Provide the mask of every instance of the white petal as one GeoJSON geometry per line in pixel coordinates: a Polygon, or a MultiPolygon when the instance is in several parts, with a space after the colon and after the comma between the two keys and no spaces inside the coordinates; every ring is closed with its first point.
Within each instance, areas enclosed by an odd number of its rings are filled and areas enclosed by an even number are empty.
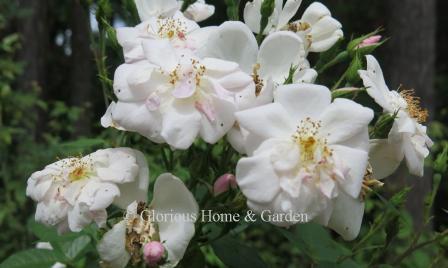
{"type": "Polygon", "coordinates": [[[364,85],[367,89],[367,92],[375,101],[377,103],[388,112],[395,112],[390,104],[388,100],[389,92],[390,92],[385,82],[382,70],[377,60],[371,55],[366,55],[367,65],[367,70],[362,70],[358,71],[359,74],[363,81],[364,85]]]}
{"type": "Polygon", "coordinates": [[[341,192],[338,196],[334,201],[334,206],[332,215],[328,223],[328,227],[334,230],[339,234],[346,240],[353,240],[358,236],[360,229],[364,212],[364,203],[345,194],[341,192]]]}
{"type": "Polygon", "coordinates": [[[371,164],[373,172],[373,177],[379,180],[389,176],[389,175],[393,174],[400,164],[404,156],[404,153],[401,144],[396,142],[389,142],[386,138],[381,140],[371,140],[370,142],[369,163],[371,164]]]}
{"type": "Polygon", "coordinates": [[[114,76],[114,80],[113,84],[114,92],[118,99],[122,101],[133,101],[144,100],[149,93],[150,88],[139,90],[132,90],[129,84],[129,78],[136,72],[140,72],[146,71],[148,81],[151,73],[151,68],[149,64],[144,62],[139,62],[132,64],[123,64],[118,67],[115,72],[114,76]]]}
{"type": "Polygon", "coordinates": [[[230,61],[223,60],[216,58],[205,58],[200,62],[205,66],[206,70],[205,75],[211,76],[214,77],[219,76],[226,75],[233,72],[238,71],[238,64],[234,62],[230,61]]]}
{"type": "Polygon", "coordinates": [[[275,102],[281,104],[290,115],[298,122],[307,117],[318,118],[319,116],[331,102],[331,95],[330,91],[327,87],[313,84],[292,84],[286,85],[279,86],[275,92],[275,97],[274,95],[275,102]]]}
{"type": "Polygon", "coordinates": [[[111,205],[116,197],[118,197],[120,194],[119,188],[114,184],[110,183],[100,183],[93,181],[87,183],[81,192],[78,198],[78,203],[82,203],[88,206],[89,211],[94,211],[98,210],[105,209],[111,205]]]}
{"type": "Polygon", "coordinates": [[[130,103],[122,102],[118,102],[115,107],[112,113],[112,120],[115,124],[129,131],[133,131],[137,132],[151,140],[158,143],[162,142],[163,140],[160,135],[162,127],[162,119],[161,115],[159,111],[150,111],[146,106],[144,102],[130,103]]]}
{"type": "Polygon", "coordinates": [[[179,8],[179,3],[175,0],[135,0],[136,7],[141,21],[145,21],[153,17],[169,17],[174,15],[179,8]]]}
{"type": "Polygon", "coordinates": [[[302,67],[297,70],[293,78],[295,83],[314,83],[318,75],[318,74],[314,69],[307,67],[309,68],[304,68],[302,67]]]}
{"type": "Polygon", "coordinates": [[[252,83],[253,85],[253,78],[247,74],[241,71],[237,71],[223,77],[217,80],[221,86],[230,91],[239,91],[247,86],[252,83]]]}
{"type": "Polygon", "coordinates": [[[322,18],[326,16],[331,16],[331,14],[327,7],[326,7],[321,3],[317,2],[313,2],[304,12],[302,18],[303,21],[307,22],[312,25],[316,23],[322,18]]]}
{"type": "MultiPolygon", "coordinates": [[[[107,156],[106,161],[101,161],[95,162],[97,175],[103,182],[121,183],[133,182],[139,171],[139,167],[136,162],[135,155],[134,157],[133,151],[127,148],[108,148],[96,153],[103,153],[107,156]]],[[[90,155],[94,158],[95,154],[90,155]]]]}
{"type": "Polygon", "coordinates": [[[279,179],[276,174],[271,163],[270,153],[264,153],[264,154],[243,158],[238,161],[236,169],[236,176],[237,182],[241,190],[248,200],[253,202],[264,203],[272,201],[279,191],[280,190],[279,179]]]}
{"type": "Polygon", "coordinates": [[[38,202],[36,209],[35,218],[36,222],[39,222],[48,225],[53,226],[58,224],[62,221],[67,217],[68,209],[68,204],[61,200],[55,199],[48,202],[38,202]]]}
{"type": "Polygon", "coordinates": [[[339,98],[337,98],[332,104],[325,109],[321,115],[321,133],[329,133],[328,140],[329,144],[334,144],[346,141],[361,132],[365,131],[369,123],[373,118],[373,111],[369,108],[364,107],[350,100],[339,98]]]}
{"type": "Polygon", "coordinates": [[[202,56],[217,58],[238,63],[241,69],[247,73],[252,73],[253,66],[256,62],[258,50],[258,45],[253,34],[247,26],[241,22],[237,21],[228,21],[219,26],[215,32],[211,35],[203,52],[201,52],[202,56]]]}
{"type": "Polygon", "coordinates": [[[139,38],[139,34],[137,29],[133,27],[121,27],[116,29],[116,34],[118,43],[123,47],[123,51],[124,57],[126,63],[130,63],[145,59],[143,51],[141,44],[141,39],[139,38]]]}
{"type": "Polygon", "coordinates": [[[197,22],[203,21],[213,15],[215,11],[215,7],[213,5],[209,5],[201,2],[200,1],[196,1],[196,2],[192,4],[184,11],[184,15],[188,18],[197,22]]]}
{"type": "MultiPolygon", "coordinates": [[[[260,31],[260,27],[261,15],[260,11],[262,0],[254,0],[251,2],[247,2],[244,9],[244,13],[243,15],[245,24],[253,31],[251,32],[257,33],[260,31]]],[[[269,28],[273,26],[272,25],[270,25],[265,28],[269,28]]]]}
{"type": "Polygon", "coordinates": [[[165,71],[169,72],[174,70],[174,69],[178,63],[177,53],[172,45],[169,40],[165,39],[160,40],[144,40],[142,43],[145,56],[150,63],[160,67],[165,71]]]}
{"type": "Polygon", "coordinates": [[[30,197],[35,201],[42,201],[50,188],[52,184],[51,174],[45,175],[45,173],[49,171],[44,170],[42,171],[34,172],[28,180],[27,183],[26,195],[30,197]]]}
{"type": "Polygon", "coordinates": [[[290,137],[294,132],[296,126],[295,125],[287,111],[278,103],[274,103],[238,112],[235,114],[241,127],[242,127],[265,139],[276,137],[279,138],[290,137]]]}
{"type": "Polygon", "coordinates": [[[185,149],[189,148],[199,133],[201,118],[200,113],[194,108],[194,104],[186,100],[174,100],[166,109],[163,119],[163,126],[161,135],[167,143],[177,149],[185,149]]]}
{"type": "Polygon", "coordinates": [[[338,181],[340,186],[343,188],[346,193],[354,198],[358,197],[361,189],[362,183],[367,166],[368,162],[368,153],[360,150],[338,145],[334,145],[330,147],[333,151],[334,157],[341,161],[344,166],[349,169],[348,172],[348,176],[343,179],[338,181]]]}
{"type": "Polygon", "coordinates": [[[422,177],[424,173],[424,163],[425,157],[429,155],[429,151],[426,147],[424,138],[416,135],[412,136],[406,133],[403,139],[403,145],[406,162],[408,168],[410,173],[414,175],[422,177]]]}
{"type": "Polygon", "coordinates": [[[312,25],[311,31],[308,33],[311,37],[311,45],[309,49],[312,52],[323,52],[331,48],[337,41],[343,37],[343,33],[341,29],[342,25],[338,21],[331,17],[327,16],[320,19],[316,24],[312,25]]]}
{"type": "Polygon", "coordinates": [[[279,21],[277,27],[278,28],[279,28],[288,24],[290,20],[297,12],[299,8],[302,1],[303,0],[287,0],[281,12],[280,11],[279,21]]]}
{"type": "Polygon", "coordinates": [[[278,83],[283,83],[288,76],[291,66],[297,65],[304,60],[305,50],[302,39],[293,33],[291,32],[281,31],[268,35],[261,45],[259,50],[258,61],[260,65],[260,73],[261,77],[272,77],[273,80],[278,83]]]}
{"type": "Polygon", "coordinates": [[[245,140],[243,135],[240,129],[241,128],[233,126],[228,132],[226,138],[227,136],[227,140],[234,149],[241,154],[245,154],[246,153],[245,148],[245,140]]]}
{"type": "MultiPolygon", "coordinates": [[[[274,146],[270,146],[272,151],[271,154],[271,159],[274,170],[278,172],[289,172],[296,168],[299,163],[300,159],[300,153],[299,148],[295,142],[291,140],[287,140],[279,142],[274,146]]],[[[262,150],[261,148],[265,144],[262,144],[258,150],[262,150]]]]}
{"type": "Polygon", "coordinates": [[[196,49],[196,53],[203,58],[202,54],[201,53],[206,50],[206,47],[213,34],[217,31],[218,27],[216,26],[207,26],[209,27],[205,27],[199,28],[191,32],[186,36],[187,40],[188,43],[189,41],[190,46],[196,49]]]}
{"type": "Polygon", "coordinates": [[[131,203],[136,200],[137,201],[147,202],[148,195],[149,179],[149,170],[146,159],[143,153],[139,151],[131,149],[135,155],[137,163],[139,167],[139,171],[137,176],[133,182],[119,185],[120,193],[120,197],[118,197],[114,200],[114,204],[115,204],[121,208],[125,208],[131,203]]]}
{"type": "Polygon", "coordinates": [[[125,268],[130,259],[130,254],[126,250],[125,246],[126,242],[126,221],[121,221],[114,225],[112,229],[105,233],[101,240],[99,241],[97,246],[97,250],[102,260],[107,262],[110,267],[115,268],[125,268]]]}
{"type": "Polygon", "coordinates": [[[212,105],[215,111],[216,115],[215,120],[211,121],[203,113],[201,116],[201,122],[200,135],[204,141],[213,144],[217,142],[220,139],[231,129],[235,122],[235,118],[234,114],[236,110],[236,106],[232,103],[223,99],[220,99],[216,97],[212,97],[212,105]]]}
{"type": "MultiPolygon", "coordinates": [[[[156,181],[154,187],[154,197],[151,205],[153,207],[156,214],[163,213],[186,215],[186,217],[198,217],[199,209],[195,199],[180,179],[169,173],[166,173],[159,176],[156,181]]],[[[164,245],[168,252],[169,267],[175,267],[179,261],[183,256],[188,245],[195,232],[194,223],[195,219],[186,218],[176,221],[164,221],[158,223],[161,241],[164,241],[164,245]]]]}

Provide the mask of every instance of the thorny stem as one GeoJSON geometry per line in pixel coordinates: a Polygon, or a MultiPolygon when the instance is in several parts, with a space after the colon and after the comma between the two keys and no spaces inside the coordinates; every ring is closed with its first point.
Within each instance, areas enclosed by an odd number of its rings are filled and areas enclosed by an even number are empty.
{"type": "Polygon", "coordinates": [[[448,235],[448,229],[435,236],[434,238],[418,244],[416,244],[417,240],[414,239],[413,243],[410,246],[404,253],[399,256],[398,256],[396,260],[391,263],[395,266],[401,263],[407,256],[411,255],[414,251],[418,249],[426,246],[438,241],[448,235]]]}

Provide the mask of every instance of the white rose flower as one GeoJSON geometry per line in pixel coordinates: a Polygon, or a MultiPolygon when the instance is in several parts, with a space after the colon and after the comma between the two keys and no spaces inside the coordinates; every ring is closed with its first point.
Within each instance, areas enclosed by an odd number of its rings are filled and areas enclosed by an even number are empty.
{"type": "MultiPolygon", "coordinates": [[[[183,1],[173,0],[135,0],[136,7],[141,21],[145,21],[152,18],[163,18],[172,17],[176,12],[180,12],[181,6],[182,8],[183,1]]],[[[183,14],[190,19],[199,22],[204,20],[208,18],[214,14],[215,9],[213,5],[206,4],[204,0],[197,0],[187,8],[183,14]]]]}
{"type": "Polygon", "coordinates": [[[410,173],[419,176],[423,176],[424,170],[424,160],[429,154],[429,148],[434,144],[426,133],[426,127],[421,124],[426,121],[428,115],[426,110],[421,109],[419,98],[415,96],[413,90],[390,91],[385,82],[381,68],[377,60],[372,55],[367,55],[367,70],[360,70],[359,73],[363,81],[369,95],[383,108],[385,113],[393,114],[397,113],[396,119],[388,136],[388,140],[373,140],[371,143],[370,161],[372,165],[374,174],[377,179],[386,177],[393,173],[399,165],[401,161],[405,158],[410,173]]]}
{"type": "Polygon", "coordinates": [[[159,176],[156,181],[154,187],[154,196],[152,202],[147,209],[135,202],[128,206],[125,219],[114,225],[113,228],[106,233],[98,244],[97,248],[101,258],[105,262],[111,267],[116,268],[125,268],[128,262],[138,263],[143,261],[142,250],[145,244],[154,241],[158,241],[162,243],[167,253],[167,259],[159,267],[175,267],[182,258],[189,243],[195,232],[194,224],[198,216],[199,210],[195,199],[180,179],[168,173],[159,176]],[[148,217],[144,216],[146,212],[155,217],[148,217]]]}
{"type": "Polygon", "coordinates": [[[107,218],[106,208],[113,203],[121,208],[125,207],[134,200],[146,201],[147,195],[147,189],[149,182],[149,173],[146,161],[141,152],[127,148],[113,148],[100,150],[83,157],[74,157],[61,160],[47,166],[43,170],[34,172],[28,180],[26,194],[38,203],[35,216],[36,221],[49,225],[56,226],[61,233],[68,230],[79,231],[94,220],[100,227],[104,224],[107,218]]]}
{"type": "Polygon", "coordinates": [[[134,27],[121,27],[116,29],[117,36],[117,40],[123,48],[124,58],[127,63],[131,63],[145,59],[142,44],[143,41],[148,39],[161,40],[165,39],[170,41],[176,49],[180,49],[189,50],[193,53],[204,45],[208,37],[216,27],[206,27],[200,28],[197,23],[184,17],[184,15],[180,12],[175,12],[172,16],[164,18],[156,17],[151,17],[134,27]]]}
{"type": "Polygon", "coordinates": [[[214,143],[224,136],[235,123],[234,113],[237,109],[236,94],[255,87],[251,77],[240,70],[237,63],[211,58],[199,59],[174,48],[168,40],[146,40],[143,45],[149,63],[124,64],[117,69],[114,79],[114,89],[119,101],[112,107],[102,120],[106,127],[112,125],[131,131],[136,131],[155,142],[165,142],[177,149],[187,149],[198,135],[208,143],[214,143]]]}
{"type": "MultiPolygon", "coordinates": [[[[260,213],[264,210],[269,210],[273,213],[306,213],[309,220],[314,219],[323,225],[327,225],[347,239],[354,239],[359,233],[364,207],[359,197],[368,158],[368,125],[373,117],[373,111],[347,99],[337,99],[331,104],[331,93],[326,87],[312,84],[294,84],[280,86],[274,96],[274,103],[236,113],[240,126],[258,138],[251,140],[253,150],[248,150],[249,157],[243,158],[237,163],[236,174],[238,185],[246,197],[249,208],[260,213]]],[[[283,226],[288,226],[296,222],[279,221],[274,223],[283,226]]]]}
{"type": "MultiPolygon", "coordinates": [[[[255,38],[250,29],[244,23],[231,21],[223,23],[216,31],[211,34],[209,39],[203,50],[199,51],[199,55],[212,57],[237,62],[244,71],[252,76],[255,84],[255,90],[251,88],[238,94],[237,98],[238,110],[242,110],[258,106],[272,102],[273,98],[273,93],[276,86],[284,83],[292,66],[297,66],[297,69],[293,76],[293,82],[298,83],[313,83],[317,76],[317,72],[313,69],[309,68],[309,64],[305,57],[305,51],[302,39],[293,33],[285,31],[276,32],[270,35],[264,40],[259,49],[255,38]]],[[[246,142],[242,131],[236,124],[229,132],[227,137],[232,146],[241,153],[245,153],[244,146],[246,142]]]]}
{"type": "MultiPolygon", "coordinates": [[[[296,33],[306,41],[305,47],[307,51],[314,52],[322,52],[327,50],[333,46],[339,39],[343,37],[342,26],[338,21],[331,16],[331,12],[322,4],[318,2],[312,3],[305,11],[301,19],[293,22],[289,23],[290,19],[295,15],[301,3],[301,0],[287,0],[282,8],[283,0],[275,0],[275,8],[270,18],[264,34],[277,31],[288,30],[296,33]]],[[[255,0],[252,2],[248,2],[245,7],[244,12],[244,18],[245,22],[253,32],[258,33],[259,31],[261,17],[260,8],[263,0],[255,0]]]]}

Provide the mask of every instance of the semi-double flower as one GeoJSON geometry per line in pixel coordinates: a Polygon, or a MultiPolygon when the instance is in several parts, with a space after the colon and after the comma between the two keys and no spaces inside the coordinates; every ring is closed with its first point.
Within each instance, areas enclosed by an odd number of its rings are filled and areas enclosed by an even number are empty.
{"type": "Polygon", "coordinates": [[[388,139],[371,140],[371,146],[370,159],[375,177],[379,179],[386,177],[393,173],[404,158],[411,174],[418,176],[423,176],[424,170],[424,160],[429,154],[429,148],[433,143],[426,133],[426,126],[422,125],[426,120],[428,115],[427,111],[420,107],[420,99],[414,95],[414,90],[407,90],[391,91],[386,85],[381,68],[377,60],[372,55],[367,55],[367,70],[360,70],[359,73],[363,81],[369,95],[374,99],[376,103],[382,107],[385,113],[396,116],[395,121],[388,135],[388,139]]]}
{"type": "MultiPolygon", "coordinates": [[[[322,52],[327,50],[335,44],[339,39],[343,37],[342,26],[338,21],[331,16],[331,12],[322,4],[318,2],[312,3],[304,12],[301,19],[291,22],[290,21],[296,13],[302,1],[300,0],[287,0],[283,7],[283,0],[275,0],[275,7],[263,34],[268,34],[272,32],[286,30],[294,32],[305,40],[307,52],[322,52]]],[[[246,4],[244,11],[244,18],[245,22],[253,32],[258,33],[260,29],[261,14],[260,10],[263,0],[255,0],[246,4]]]]}
{"type": "Polygon", "coordinates": [[[113,204],[125,209],[133,200],[146,201],[149,181],[149,172],[145,158],[141,152],[128,148],[111,148],[97,151],[83,157],[73,157],[61,160],[47,166],[43,170],[34,172],[28,180],[26,194],[38,203],[35,216],[36,221],[52,226],[56,226],[61,233],[68,230],[79,231],[94,220],[100,226],[105,224],[107,217],[106,208],[113,204]]]}
{"type": "MultiPolygon", "coordinates": [[[[248,152],[249,156],[242,159],[237,163],[236,174],[238,185],[247,199],[247,203],[250,208],[260,213],[267,210],[275,214],[290,213],[306,213],[309,220],[313,219],[322,224],[327,225],[347,239],[354,239],[359,231],[365,206],[359,198],[368,159],[368,125],[373,117],[373,111],[347,99],[337,99],[331,103],[331,93],[326,87],[309,84],[293,84],[278,87],[274,96],[274,103],[243,111],[237,113],[239,125],[257,138],[253,140],[255,150],[248,152]]],[[[282,226],[288,226],[296,222],[290,221],[274,222],[282,226]]]]}
{"type": "Polygon", "coordinates": [[[237,109],[236,99],[239,92],[255,88],[252,77],[241,71],[237,63],[214,58],[198,58],[184,50],[178,49],[168,40],[163,40],[146,40],[142,43],[147,61],[143,61],[133,64],[124,64],[117,69],[114,79],[114,91],[118,99],[118,103],[113,103],[102,120],[103,126],[114,126],[118,128],[137,132],[156,142],[165,142],[177,149],[187,149],[199,135],[206,142],[213,144],[225,135],[235,122],[234,113],[237,109]]]}

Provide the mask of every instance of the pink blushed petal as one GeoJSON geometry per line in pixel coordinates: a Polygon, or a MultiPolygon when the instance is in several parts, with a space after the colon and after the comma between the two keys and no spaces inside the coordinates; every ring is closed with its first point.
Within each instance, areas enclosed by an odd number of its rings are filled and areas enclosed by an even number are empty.
{"type": "Polygon", "coordinates": [[[199,111],[205,115],[210,122],[214,122],[216,118],[216,113],[214,107],[207,101],[196,101],[195,104],[195,108],[199,111]]]}
{"type": "Polygon", "coordinates": [[[160,105],[161,101],[159,96],[155,94],[151,94],[146,100],[145,104],[148,110],[150,111],[154,111],[158,109],[160,105]]]}
{"type": "Polygon", "coordinates": [[[183,79],[176,84],[175,88],[172,93],[173,97],[181,99],[191,97],[195,92],[196,86],[195,82],[190,79],[183,79]]]}

